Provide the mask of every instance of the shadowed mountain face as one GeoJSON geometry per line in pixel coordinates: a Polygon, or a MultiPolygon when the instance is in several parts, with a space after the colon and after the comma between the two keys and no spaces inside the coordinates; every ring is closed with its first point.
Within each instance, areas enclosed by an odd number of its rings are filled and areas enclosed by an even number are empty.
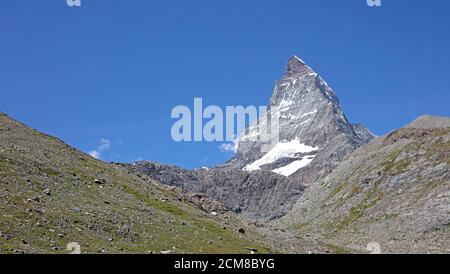
{"type": "Polygon", "coordinates": [[[303,184],[308,185],[328,174],[344,157],[360,146],[371,141],[375,136],[362,125],[353,125],[348,121],[340,107],[338,97],[323,79],[299,58],[294,56],[289,61],[283,78],[276,83],[273,95],[270,101],[270,110],[278,109],[280,118],[279,127],[279,140],[282,146],[273,143],[274,151],[269,151],[270,157],[266,157],[267,153],[262,151],[261,147],[264,143],[249,140],[248,136],[257,136],[261,134],[258,130],[258,125],[266,123],[268,116],[263,117],[249,128],[249,134],[238,139],[238,148],[236,156],[227,164],[227,168],[249,170],[270,170],[300,180],[303,184]],[[305,146],[316,149],[304,150],[305,146]]]}
{"type": "Polygon", "coordinates": [[[131,173],[137,174],[145,179],[151,179],[175,187],[192,194],[203,194],[223,204],[227,209],[251,219],[270,220],[284,216],[289,211],[299,198],[305,189],[302,184],[298,182],[272,172],[266,171],[258,171],[250,173],[245,171],[216,168],[208,170],[203,169],[193,170],[187,170],[179,167],[164,165],[148,162],[138,162],[130,165],[124,165],[131,173]]]}

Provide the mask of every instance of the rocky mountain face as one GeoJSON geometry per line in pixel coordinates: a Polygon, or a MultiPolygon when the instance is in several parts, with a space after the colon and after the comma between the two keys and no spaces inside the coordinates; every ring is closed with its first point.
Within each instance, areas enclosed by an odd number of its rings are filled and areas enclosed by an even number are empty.
{"type": "MultiPolygon", "coordinates": [[[[341,159],[340,163],[329,161],[319,162],[320,157],[342,151],[325,142],[305,141],[309,133],[286,135],[269,151],[238,165],[240,154],[226,165],[210,169],[187,170],[177,167],[146,162],[130,164],[107,164],[75,149],[52,137],[32,129],[0,113],[0,253],[67,253],[67,243],[80,243],[82,253],[246,253],[256,249],[260,253],[279,251],[287,253],[321,253],[364,252],[369,242],[378,242],[383,253],[450,253],[450,118],[444,117],[423,116],[403,128],[373,140],[373,134],[361,125],[346,124],[334,129],[341,134],[339,138],[327,137],[351,148],[365,142],[372,141],[337,159],[341,159]],[[316,169],[310,177],[303,170],[316,169]],[[319,178],[305,187],[302,182],[319,178]],[[284,168],[297,162],[302,163],[291,169],[284,168]],[[319,169],[328,165],[330,170],[319,169]]],[[[300,69],[292,69],[287,68],[286,78],[295,77],[300,69]]],[[[341,123],[346,122],[345,116],[336,115],[341,123]]]]}
{"type": "Polygon", "coordinates": [[[122,167],[97,160],[65,144],[61,141],[32,129],[0,113],[0,253],[70,253],[66,250],[68,243],[78,243],[83,253],[250,253],[249,248],[255,249],[262,254],[271,251],[269,244],[262,243],[260,238],[236,218],[217,203],[200,196],[186,196],[153,180],[144,180],[132,174],[127,173],[122,167]]]}
{"type": "Polygon", "coordinates": [[[299,235],[310,234],[327,239],[341,245],[361,249],[365,248],[369,242],[378,242],[384,252],[421,253],[429,252],[434,253],[450,252],[450,119],[443,117],[422,116],[404,128],[393,132],[357,149],[327,177],[308,188],[291,211],[280,222],[281,227],[289,227],[299,235]]]}
{"type": "Polygon", "coordinates": [[[368,143],[370,142],[377,137],[378,137],[369,130],[364,126],[361,124],[352,124],[353,129],[354,129],[358,136],[362,139],[364,143],[368,143]]]}
{"type": "Polygon", "coordinates": [[[268,114],[250,126],[249,133],[242,136],[238,141],[238,148],[236,156],[225,165],[232,169],[241,169],[249,171],[260,170],[270,170],[283,175],[292,177],[307,186],[328,174],[347,155],[358,147],[371,141],[376,137],[361,124],[352,125],[345,116],[340,106],[338,97],[324,80],[298,57],[294,56],[289,61],[283,78],[276,83],[273,95],[270,101],[268,114]],[[268,117],[275,117],[274,111],[278,111],[279,121],[279,142],[274,144],[268,152],[260,147],[266,143],[255,141],[254,137],[261,135],[260,125],[268,123],[268,117]]]}
{"type": "Polygon", "coordinates": [[[268,114],[247,129],[247,134],[238,140],[238,150],[236,156],[225,164],[208,170],[185,170],[177,167],[141,162],[126,166],[130,171],[175,187],[183,188],[187,192],[205,194],[225,205],[229,209],[241,213],[248,218],[269,220],[279,218],[288,212],[302,194],[305,185],[309,185],[330,173],[342,159],[358,147],[372,140],[375,136],[362,125],[351,125],[340,108],[338,98],[324,80],[300,59],[294,56],[289,60],[283,79],[277,82],[270,102],[268,114]],[[270,117],[276,109],[279,110],[279,137],[266,152],[261,147],[267,144],[254,138],[261,135],[261,125],[272,126],[270,117]]]}
{"type": "Polygon", "coordinates": [[[269,106],[269,113],[251,126],[238,140],[238,152],[228,163],[209,169],[187,170],[178,167],[147,162],[128,164],[107,164],[66,145],[62,141],[34,130],[0,113],[0,253],[66,253],[67,243],[79,242],[83,253],[248,253],[256,248],[260,253],[275,251],[299,253],[362,252],[370,242],[378,242],[383,253],[450,253],[450,117],[422,116],[403,128],[378,138],[361,124],[350,124],[340,107],[338,98],[325,81],[298,57],[291,57],[283,78],[277,82],[269,106]],[[271,118],[276,112],[279,116],[279,138],[269,146],[259,138],[261,125],[274,125],[271,118]]]}
{"type": "Polygon", "coordinates": [[[298,182],[272,172],[267,171],[249,172],[237,170],[225,170],[220,168],[191,170],[183,169],[179,167],[164,165],[148,162],[138,162],[130,165],[126,164],[122,165],[132,174],[137,174],[142,178],[148,180],[156,180],[164,184],[175,187],[194,196],[199,195],[204,195],[223,204],[227,209],[244,216],[249,219],[269,220],[281,217],[289,211],[299,198],[304,191],[304,187],[298,182]]]}
{"type": "Polygon", "coordinates": [[[189,193],[201,193],[223,204],[226,208],[243,215],[280,242],[295,238],[320,240],[350,252],[364,250],[371,241],[379,243],[383,252],[415,253],[420,252],[450,252],[449,240],[450,210],[450,118],[423,116],[401,129],[382,137],[377,137],[361,124],[350,124],[340,107],[338,98],[325,81],[299,58],[293,56],[288,63],[284,77],[277,82],[270,103],[268,114],[250,126],[238,140],[238,149],[235,157],[223,165],[208,170],[204,169],[190,171],[179,168],[144,162],[124,166],[129,172],[179,188],[189,193]],[[272,117],[277,110],[279,115],[279,139],[267,149],[267,143],[258,140],[261,126],[272,128],[272,117]],[[279,231],[289,231],[294,234],[290,237],[277,237],[273,227],[279,231]]]}

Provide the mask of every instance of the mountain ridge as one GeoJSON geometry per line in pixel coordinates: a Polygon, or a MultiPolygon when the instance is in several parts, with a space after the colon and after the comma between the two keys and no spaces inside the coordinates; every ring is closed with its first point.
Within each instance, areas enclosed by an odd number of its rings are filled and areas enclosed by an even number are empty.
{"type": "Polygon", "coordinates": [[[429,129],[437,128],[450,127],[450,119],[449,117],[437,116],[430,115],[426,114],[428,115],[422,115],[420,116],[412,122],[406,125],[405,127],[408,128],[429,129]]]}

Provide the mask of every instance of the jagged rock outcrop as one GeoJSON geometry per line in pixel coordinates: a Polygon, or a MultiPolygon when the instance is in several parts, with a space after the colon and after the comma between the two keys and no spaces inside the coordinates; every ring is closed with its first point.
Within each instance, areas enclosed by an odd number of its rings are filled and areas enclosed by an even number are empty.
{"type": "Polygon", "coordinates": [[[352,124],[353,127],[355,131],[358,135],[363,141],[364,143],[368,143],[377,137],[379,137],[378,136],[371,132],[371,131],[361,124],[357,123],[358,124],[352,124]]]}
{"type": "Polygon", "coordinates": [[[298,57],[294,56],[289,61],[283,78],[277,82],[270,102],[268,114],[250,126],[248,134],[242,136],[238,141],[238,148],[236,156],[227,163],[226,167],[233,169],[242,169],[250,171],[260,169],[274,171],[284,175],[290,176],[306,185],[311,184],[326,175],[347,155],[358,147],[371,141],[375,136],[361,125],[352,125],[345,116],[340,106],[338,97],[324,80],[298,57]],[[274,110],[279,110],[279,141],[287,149],[279,148],[277,144],[273,144],[273,151],[268,152],[277,156],[263,159],[267,153],[262,148],[263,142],[255,142],[254,137],[261,134],[260,125],[266,123],[268,116],[274,117],[274,110]]]}

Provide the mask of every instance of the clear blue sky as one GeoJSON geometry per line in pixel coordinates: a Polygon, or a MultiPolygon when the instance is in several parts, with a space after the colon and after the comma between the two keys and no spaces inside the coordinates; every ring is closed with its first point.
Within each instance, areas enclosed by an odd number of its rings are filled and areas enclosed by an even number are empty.
{"type": "Polygon", "coordinates": [[[171,124],[170,111],[176,104],[192,105],[195,96],[203,97],[205,104],[226,105],[267,105],[276,79],[280,79],[289,56],[297,54],[316,70],[333,88],[339,97],[345,113],[352,122],[361,122],[378,134],[384,134],[407,123],[422,114],[450,116],[450,15],[450,0],[382,0],[382,8],[369,8],[364,0],[232,0],[222,1],[200,0],[113,0],[82,0],[82,8],[69,8],[64,0],[4,0],[0,4],[0,110],[33,127],[58,137],[71,145],[88,152],[98,147],[101,139],[108,139],[112,144],[101,152],[102,160],[125,162],[143,159],[192,167],[215,165],[232,156],[220,151],[217,143],[174,143],[170,136],[171,124]]]}

